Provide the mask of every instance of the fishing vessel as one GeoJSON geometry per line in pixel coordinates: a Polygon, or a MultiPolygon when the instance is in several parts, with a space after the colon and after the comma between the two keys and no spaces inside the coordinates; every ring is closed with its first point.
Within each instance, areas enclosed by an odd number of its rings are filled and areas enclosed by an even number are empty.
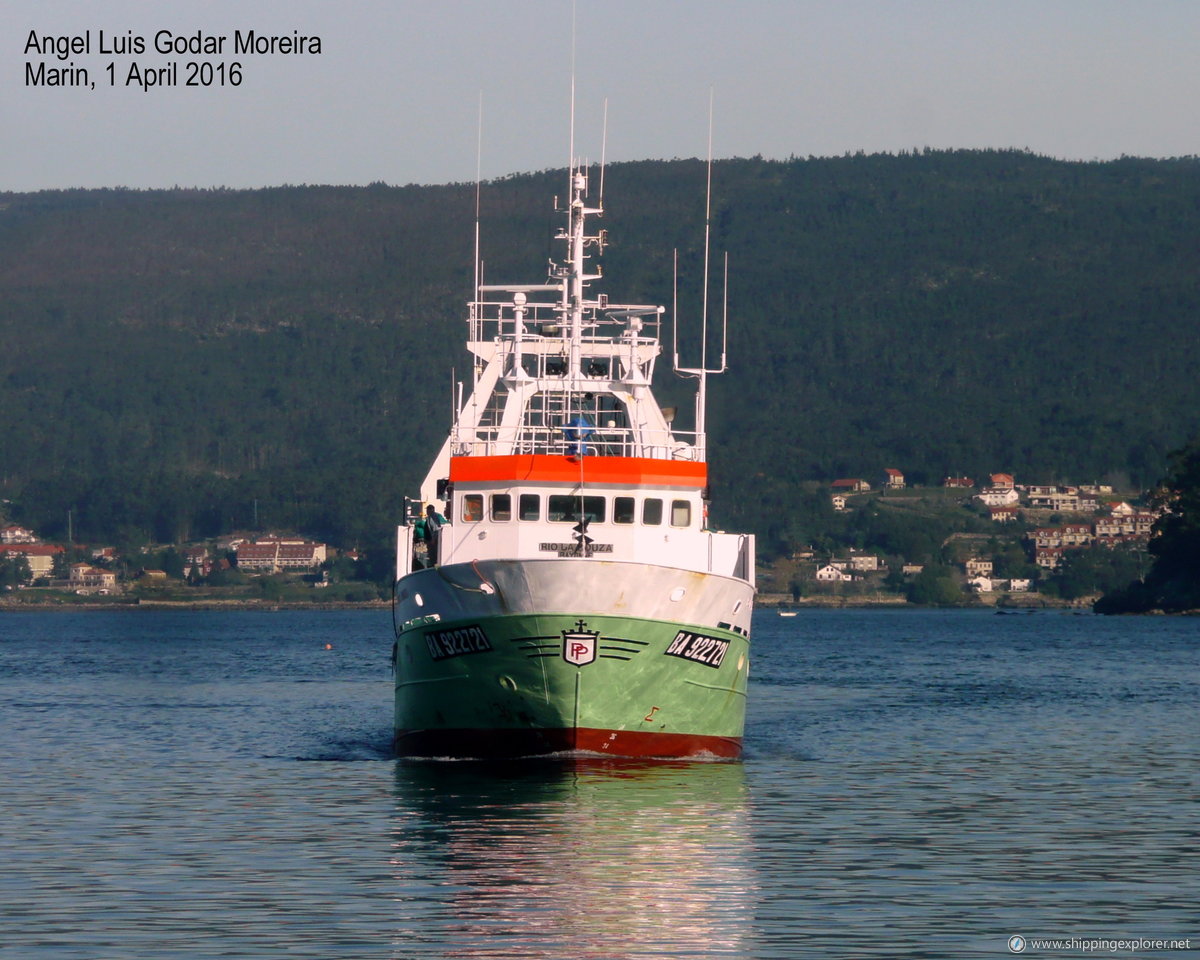
{"type": "Polygon", "coordinates": [[[451,429],[398,533],[394,606],[395,750],[399,756],[502,757],[570,753],[652,758],[739,757],[742,751],[754,592],[754,538],[709,529],[705,405],[708,368],[681,368],[675,346],[675,371],[697,379],[693,430],[676,430],[674,410],[660,408],[651,390],[655,364],[663,350],[664,306],[615,302],[590,290],[601,274],[589,261],[602,254],[607,236],[589,227],[603,212],[603,200],[588,206],[588,168],[573,162],[559,239],[566,250],[541,283],[479,284],[468,310],[468,348],[475,359],[472,389],[465,399],[460,388],[451,429]]]}

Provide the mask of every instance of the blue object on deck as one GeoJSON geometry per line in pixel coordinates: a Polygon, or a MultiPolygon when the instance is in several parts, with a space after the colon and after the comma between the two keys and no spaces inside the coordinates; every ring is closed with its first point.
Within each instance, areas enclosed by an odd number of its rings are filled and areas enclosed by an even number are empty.
{"type": "Polygon", "coordinates": [[[586,451],[586,442],[595,429],[591,422],[582,414],[578,414],[563,428],[566,439],[572,445],[570,449],[573,456],[583,456],[586,451]]]}

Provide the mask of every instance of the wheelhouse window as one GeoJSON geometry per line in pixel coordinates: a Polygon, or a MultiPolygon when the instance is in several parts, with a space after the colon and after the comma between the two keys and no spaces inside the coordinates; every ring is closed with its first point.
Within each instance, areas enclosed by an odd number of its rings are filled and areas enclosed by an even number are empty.
{"type": "Polygon", "coordinates": [[[468,494],[463,497],[462,519],[466,522],[478,522],[482,520],[483,516],[483,496],[480,494],[468,494]]]}
{"type": "Polygon", "coordinates": [[[541,497],[537,494],[521,494],[518,501],[519,511],[519,519],[522,521],[539,521],[541,514],[541,497]]]}
{"type": "Polygon", "coordinates": [[[644,501],[643,505],[642,522],[647,525],[661,525],[663,518],[663,500],[655,498],[649,498],[644,501]]]}
{"type": "Polygon", "coordinates": [[[635,498],[631,497],[618,496],[614,498],[613,507],[613,522],[616,524],[634,524],[636,517],[636,503],[635,498]]]}
{"type": "Polygon", "coordinates": [[[493,521],[506,522],[512,520],[512,499],[510,494],[493,494],[491,497],[491,517],[493,521]]]}
{"type": "Polygon", "coordinates": [[[597,496],[551,495],[548,499],[548,519],[553,522],[578,522],[585,516],[590,522],[599,523],[605,522],[606,512],[606,498],[597,496]]]}
{"type": "Polygon", "coordinates": [[[691,523],[691,505],[689,501],[685,500],[672,500],[671,517],[671,525],[675,527],[688,527],[691,523]]]}

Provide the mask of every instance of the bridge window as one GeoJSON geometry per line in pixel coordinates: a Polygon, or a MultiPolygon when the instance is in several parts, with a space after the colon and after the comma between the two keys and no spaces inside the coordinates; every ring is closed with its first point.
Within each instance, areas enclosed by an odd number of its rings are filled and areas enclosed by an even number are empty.
{"type": "Polygon", "coordinates": [[[605,521],[606,513],[606,498],[601,496],[551,495],[549,498],[548,519],[553,522],[577,522],[585,515],[590,522],[600,523],[605,521]]]}
{"type": "Polygon", "coordinates": [[[523,521],[539,521],[541,514],[541,499],[539,494],[521,494],[519,498],[519,519],[523,521]]]}
{"type": "Polygon", "coordinates": [[[642,520],[645,525],[661,525],[663,516],[663,500],[655,498],[647,498],[643,504],[643,511],[642,520]]]}
{"type": "Polygon", "coordinates": [[[479,494],[469,494],[464,496],[463,500],[462,519],[466,522],[477,522],[482,520],[483,516],[483,497],[479,494]]]}
{"type": "Polygon", "coordinates": [[[635,522],[636,516],[636,503],[635,498],[631,497],[618,496],[614,499],[613,512],[613,522],[617,524],[631,524],[635,522]]]}
{"type": "Polygon", "coordinates": [[[512,503],[510,494],[493,494],[491,498],[491,516],[493,521],[498,521],[504,522],[512,520],[512,503]]]}
{"type": "Polygon", "coordinates": [[[671,525],[675,527],[686,527],[690,526],[691,520],[691,505],[689,501],[683,500],[672,500],[671,521],[671,525]]]}

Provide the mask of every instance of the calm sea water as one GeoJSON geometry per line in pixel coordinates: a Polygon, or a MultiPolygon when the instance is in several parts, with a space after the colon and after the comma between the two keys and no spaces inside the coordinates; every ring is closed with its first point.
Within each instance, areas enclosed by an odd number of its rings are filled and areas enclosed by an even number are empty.
{"type": "MultiPolygon", "coordinates": [[[[1008,938],[1200,939],[1200,777],[1200,619],[898,611],[805,611],[791,620],[763,613],[756,620],[746,760],[740,764],[414,763],[390,758],[390,618],[386,612],[46,613],[0,615],[0,958],[313,958],[1006,957],[1008,938]]],[[[1142,949],[1115,955],[1183,957],[1178,951],[1142,949]]],[[[1079,954],[1028,947],[1029,956],[1079,954]]]]}

